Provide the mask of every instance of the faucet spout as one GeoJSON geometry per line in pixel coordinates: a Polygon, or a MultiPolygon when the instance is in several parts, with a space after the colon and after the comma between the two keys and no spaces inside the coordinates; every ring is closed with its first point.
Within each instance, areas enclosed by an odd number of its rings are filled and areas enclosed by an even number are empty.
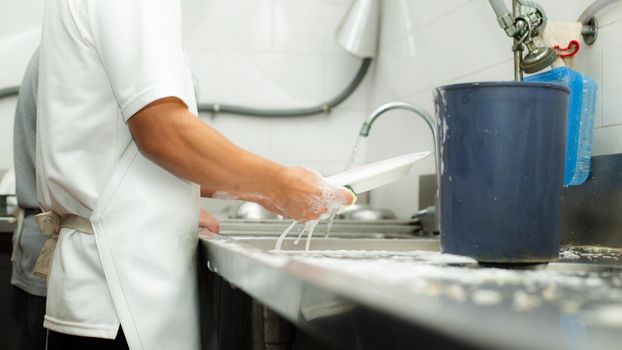
{"type": "MultiPolygon", "coordinates": [[[[378,118],[385,113],[394,110],[404,110],[409,111],[422,118],[426,123],[432,133],[435,147],[435,151],[437,151],[437,130],[434,120],[428,112],[417,106],[403,102],[392,102],[382,105],[375,110],[374,110],[363,124],[359,132],[361,136],[368,137],[372,126],[377,119],[378,118]]],[[[436,152],[437,166],[438,164],[438,152],[436,152]]]]}
{"type": "MultiPolygon", "coordinates": [[[[417,106],[403,102],[395,101],[397,102],[392,102],[382,105],[372,112],[362,126],[358,134],[363,137],[368,137],[372,126],[379,117],[387,112],[395,110],[404,110],[412,112],[415,115],[423,119],[431,131],[433,138],[435,154],[435,164],[437,183],[439,182],[440,176],[440,158],[439,141],[437,135],[438,134],[435,121],[429,113],[423,109],[417,106]]],[[[440,203],[438,200],[438,192],[436,201],[437,207],[440,207],[440,203]]],[[[434,211],[428,211],[427,214],[432,214],[434,211]]],[[[437,226],[438,222],[434,225],[437,226]]]]}

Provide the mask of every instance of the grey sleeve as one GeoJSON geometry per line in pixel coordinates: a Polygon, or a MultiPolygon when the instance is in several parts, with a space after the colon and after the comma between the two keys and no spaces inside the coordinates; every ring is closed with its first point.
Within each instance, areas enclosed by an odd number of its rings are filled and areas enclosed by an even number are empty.
{"type": "Polygon", "coordinates": [[[18,204],[24,208],[39,208],[36,192],[36,174],[35,170],[36,152],[36,124],[39,59],[39,49],[33,55],[27,66],[18,97],[15,114],[14,127],[14,161],[16,177],[16,192],[18,204]]]}

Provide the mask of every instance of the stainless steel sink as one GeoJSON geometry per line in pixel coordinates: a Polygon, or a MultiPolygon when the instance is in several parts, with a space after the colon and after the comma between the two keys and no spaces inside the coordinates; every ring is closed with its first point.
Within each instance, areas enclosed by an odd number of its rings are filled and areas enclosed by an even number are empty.
{"type": "MultiPolygon", "coordinates": [[[[426,251],[439,251],[440,247],[438,239],[389,239],[367,238],[331,238],[313,237],[311,242],[310,249],[316,251],[354,250],[377,251],[391,251],[398,252],[419,250],[426,251]]],[[[255,237],[241,236],[239,237],[232,237],[237,241],[261,250],[272,250],[275,248],[277,237],[255,237]]],[[[305,239],[302,239],[295,245],[295,238],[287,238],[283,241],[282,250],[297,251],[304,249],[305,239]]],[[[355,234],[351,234],[351,237],[356,237],[355,234]]]]}
{"type": "MultiPolygon", "coordinates": [[[[388,256],[392,252],[424,251],[435,252],[440,252],[440,240],[433,238],[398,238],[394,239],[378,238],[374,235],[357,233],[342,233],[336,237],[313,237],[309,249],[315,252],[322,251],[368,251],[383,252],[388,256]]],[[[545,264],[484,265],[489,266],[520,270],[544,270],[574,272],[598,272],[617,271],[622,269],[622,254],[615,249],[607,254],[599,254],[589,253],[590,260],[583,255],[572,258],[565,258],[563,253],[559,261],[545,264]]],[[[241,235],[230,237],[240,243],[264,251],[271,251],[275,248],[278,237],[272,236],[241,235]]],[[[303,251],[305,246],[305,237],[295,244],[296,238],[286,238],[283,242],[281,249],[285,251],[303,251]]],[[[577,248],[585,252],[587,248],[577,248]]],[[[604,248],[593,248],[602,250],[604,248]]]]}
{"type": "MultiPolygon", "coordinates": [[[[384,238],[396,238],[407,239],[415,237],[421,234],[421,226],[418,220],[401,220],[397,219],[385,220],[377,220],[365,221],[341,219],[335,220],[330,232],[330,238],[373,238],[377,239],[384,238]]],[[[277,237],[290,225],[291,221],[271,219],[259,220],[230,219],[221,221],[221,234],[228,236],[277,237]]],[[[314,237],[323,237],[327,229],[327,222],[320,222],[315,229],[314,237]]],[[[291,235],[297,234],[297,229],[293,229],[291,235]]]]}
{"type": "Polygon", "coordinates": [[[408,340],[420,325],[482,348],[582,349],[619,349],[621,323],[610,323],[608,310],[622,309],[622,269],[615,265],[620,256],[618,251],[607,251],[601,258],[593,252],[602,252],[604,248],[595,248],[586,254],[562,254],[563,261],[548,264],[502,267],[527,271],[508,271],[497,266],[487,268],[468,258],[439,256],[439,240],[426,238],[393,239],[313,237],[310,253],[304,253],[304,239],[295,245],[295,238],[285,239],[281,252],[274,252],[277,236],[230,236],[207,233],[202,236],[208,267],[229,282],[300,327],[329,338],[337,344],[356,344],[362,334],[367,334],[381,325],[405,331],[400,341],[408,340]],[[581,325],[584,338],[580,344],[560,320],[581,325]],[[362,320],[377,320],[369,327],[351,338],[353,321],[359,331],[362,320]],[[332,322],[320,322],[324,317],[332,322]]]}

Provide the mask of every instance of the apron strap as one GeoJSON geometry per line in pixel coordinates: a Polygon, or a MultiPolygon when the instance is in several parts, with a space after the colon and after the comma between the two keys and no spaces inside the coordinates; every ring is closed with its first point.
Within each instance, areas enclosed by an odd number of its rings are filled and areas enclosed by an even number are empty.
{"type": "Polygon", "coordinates": [[[14,262],[16,258],[17,250],[19,249],[19,245],[23,228],[23,225],[25,217],[25,211],[22,207],[18,207],[17,216],[17,225],[14,234],[14,239],[12,252],[10,262],[14,262]]]}
{"type": "Polygon", "coordinates": [[[66,228],[73,229],[80,232],[90,234],[94,233],[90,219],[71,214],[65,216],[61,218],[56,212],[49,211],[36,215],[35,217],[40,231],[48,237],[43,246],[36,261],[33,273],[37,276],[46,278],[48,276],[54,251],[56,246],[58,237],[61,229],[66,228]]]}

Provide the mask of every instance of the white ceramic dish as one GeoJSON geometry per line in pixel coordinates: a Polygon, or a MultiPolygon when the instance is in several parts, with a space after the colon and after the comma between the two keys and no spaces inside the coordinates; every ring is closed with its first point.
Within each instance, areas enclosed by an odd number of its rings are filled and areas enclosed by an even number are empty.
{"type": "Polygon", "coordinates": [[[369,164],[356,168],[328,177],[326,181],[343,186],[349,186],[357,195],[385,185],[395,181],[407,175],[414,163],[429,156],[431,152],[425,151],[400,156],[369,164]]]}

